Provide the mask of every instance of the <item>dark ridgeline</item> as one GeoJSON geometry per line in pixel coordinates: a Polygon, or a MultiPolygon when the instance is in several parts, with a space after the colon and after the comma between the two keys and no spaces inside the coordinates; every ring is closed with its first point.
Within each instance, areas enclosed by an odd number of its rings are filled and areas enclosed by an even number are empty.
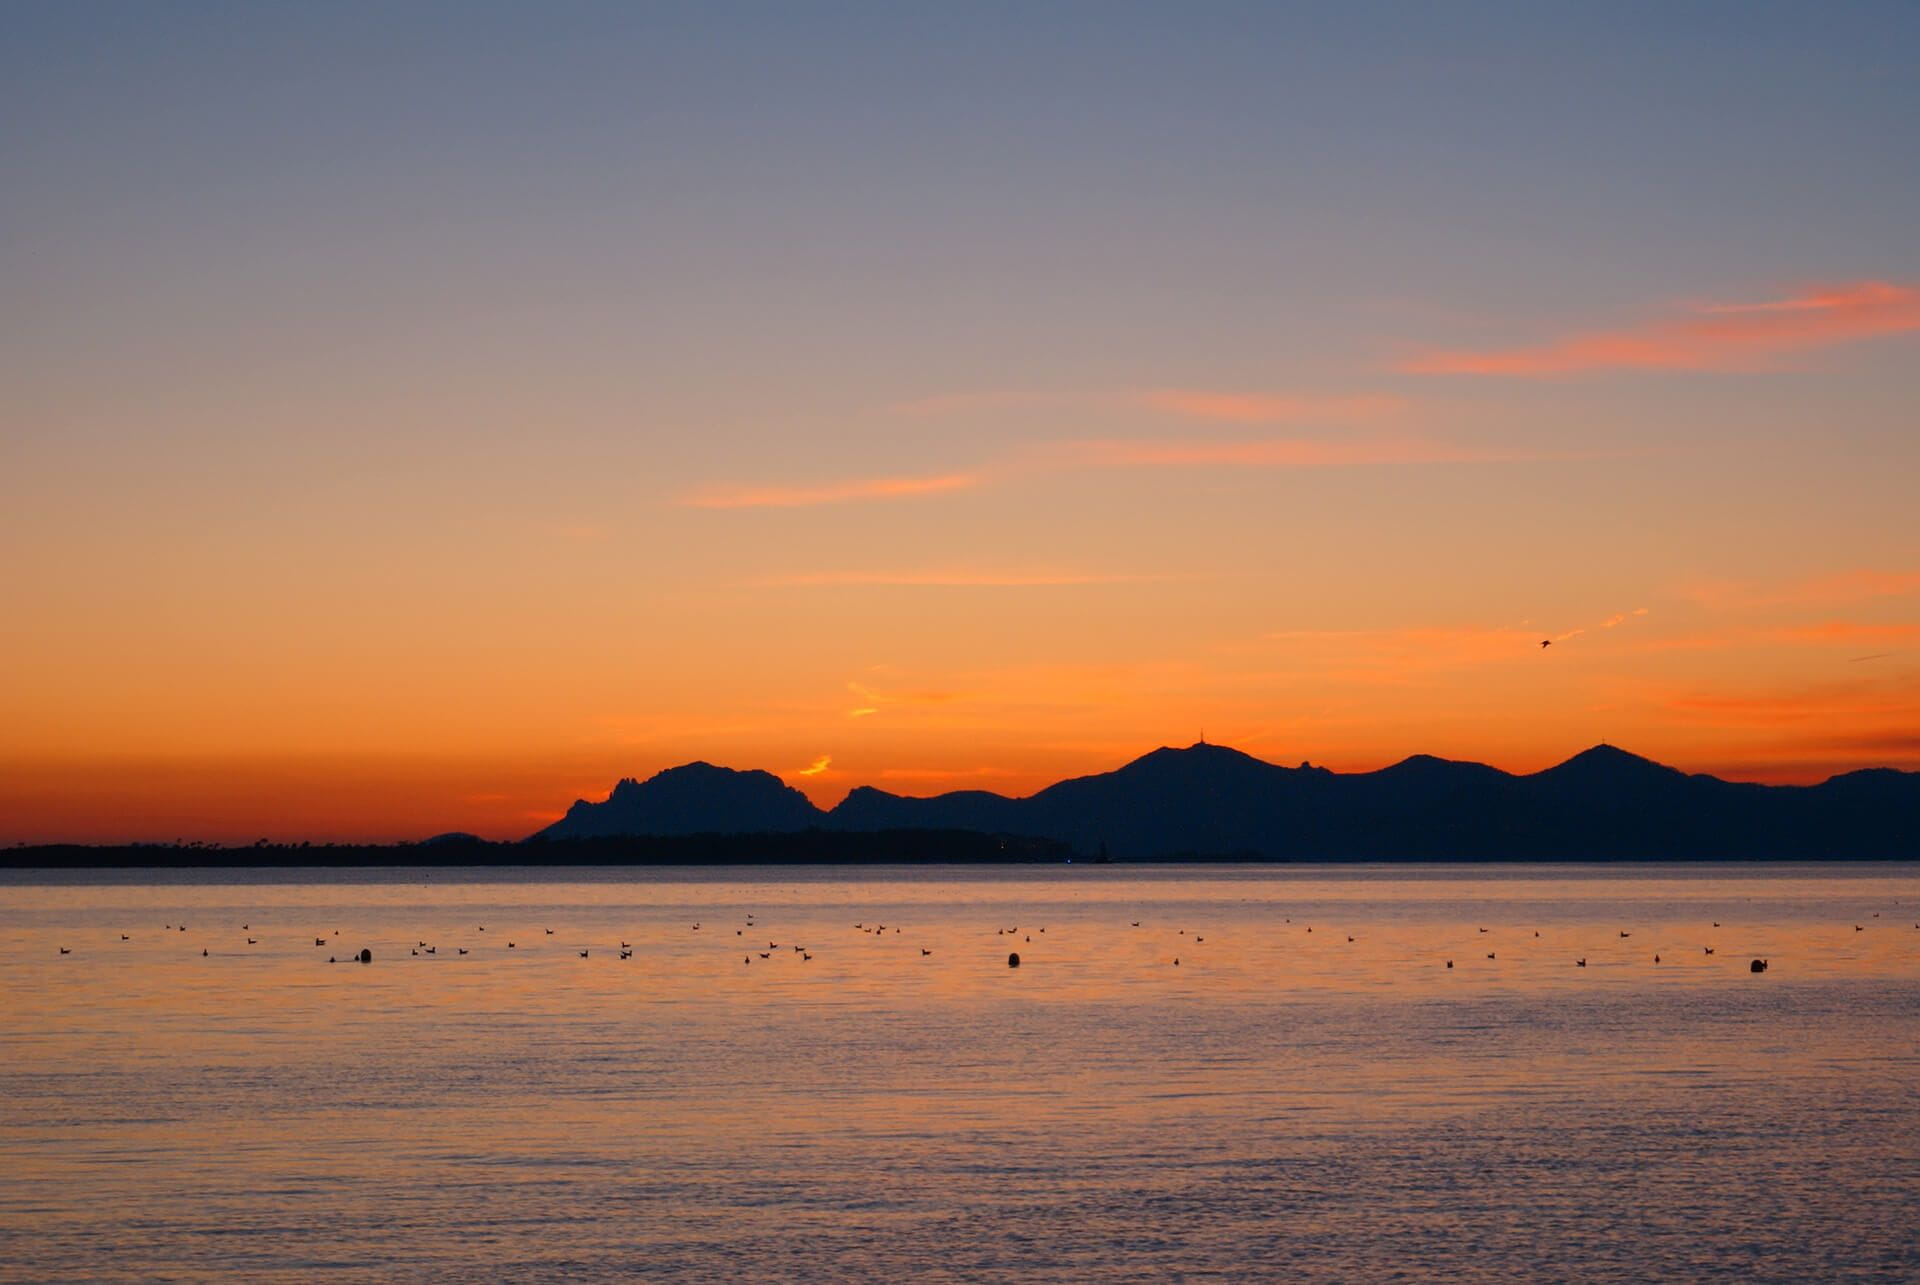
{"type": "Polygon", "coordinates": [[[607,800],[597,805],[581,799],[570,807],[565,817],[534,837],[578,839],[633,835],[677,836],[720,833],[741,835],[796,832],[820,825],[822,815],[805,795],[766,771],[742,771],[696,762],[661,772],[643,783],[629,777],[618,782],[607,800]]]}
{"type": "Polygon", "coordinates": [[[856,833],[942,831],[1029,836],[1054,841],[1086,856],[1105,849],[1118,859],[1220,857],[1278,860],[1547,859],[1920,858],[1920,774],[1881,769],[1849,773],[1812,787],[1771,787],[1690,775],[1608,746],[1595,747],[1543,772],[1518,777],[1485,765],[1419,755],[1372,773],[1342,774],[1308,764],[1286,769],[1225,747],[1201,744],[1184,749],[1160,748],[1115,771],[1061,782],[1023,799],[972,790],[914,799],[863,786],[825,813],[769,774],[731,772],[701,763],[664,771],[645,783],[623,782],[604,803],[577,802],[563,820],[532,837],[537,843],[593,835],[818,830],[856,833]]]}
{"type": "Polygon", "coordinates": [[[1132,860],[1555,860],[1920,859],[1920,773],[1876,769],[1847,773],[1816,786],[1762,786],[1685,773],[1603,745],[1544,771],[1519,777],[1482,764],[1415,756],[1375,772],[1344,774],[1313,766],[1279,767],[1226,747],[1202,745],[1159,749],[1115,771],[1064,781],[1023,799],[972,790],[916,799],[862,786],[828,812],[770,774],[695,763],[663,771],[646,781],[622,780],[604,802],[577,801],[564,818],[520,843],[488,843],[462,834],[396,846],[14,848],[3,854],[10,866],[646,864],[1054,861],[1097,854],[1132,860]]]}

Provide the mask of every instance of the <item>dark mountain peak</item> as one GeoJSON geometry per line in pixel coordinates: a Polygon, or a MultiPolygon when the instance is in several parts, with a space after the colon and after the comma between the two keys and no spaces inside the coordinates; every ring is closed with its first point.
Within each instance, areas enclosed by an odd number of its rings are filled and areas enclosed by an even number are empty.
{"type": "Polygon", "coordinates": [[[1508,774],[1494,767],[1473,761],[1454,760],[1419,752],[1371,773],[1356,774],[1356,778],[1369,777],[1383,781],[1418,783],[1473,779],[1478,780],[1508,779],[1508,774]]]}
{"type": "Polygon", "coordinates": [[[1685,779],[1685,774],[1676,769],[1603,743],[1580,752],[1563,762],[1534,775],[1544,778],[1560,777],[1596,781],[1666,777],[1685,779]]]}
{"type": "Polygon", "coordinates": [[[1233,748],[1204,742],[1199,742],[1184,748],[1162,746],[1130,762],[1116,771],[1120,776],[1172,773],[1183,775],[1249,767],[1270,771],[1275,770],[1273,765],[1233,748]]]}
{"type": "Polygon", "coordinates": [[[1417,753],[1408,756],[1386,770],[1397,768],[1405,768],[1411,770],[1424,770],[1457,766],[1460,761],[1423,753],[1417,753]]]}
{"type": "Polygon", "coordinates": [[[743,778],[758,778],[768,781],[778,781],[768,772],[757,770],[739,770],[713,765],[701,759],[686,764],[665,769],[643,782],[629,776],[618,781],[609,797],[609,801],[635,796],[644,791],[664,785],[683,787],[713,786],[743,778]]]}
{"type": "Polygon", "coordinates": [[[619,781],[603,803],[576,801],[563,819],[534,837],[571,838],[640,834],[751,833],[798,830],[818,824],[823,816],[804,795],[763,770],[742,771],[698,761],[662,771],[644,782],[628,777],[619,781]]]}

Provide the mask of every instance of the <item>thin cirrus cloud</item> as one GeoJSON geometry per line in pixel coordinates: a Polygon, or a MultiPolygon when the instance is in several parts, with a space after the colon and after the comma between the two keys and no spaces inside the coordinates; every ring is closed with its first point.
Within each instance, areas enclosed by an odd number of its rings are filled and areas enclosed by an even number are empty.
{"type": "Polygon", "coordinates": [[[1764,369],[1785,354],[1920,330],[1920,289],[1889,282],[1871,280],[1811,288],[1788,298],[1751,303],[1693,305],[1682,316],[1659,319],[1626,329],[1577,333],[1543,343],[1510,348],[1429,351],[1401,362],[1397,368],[1405,373],[1532,377],[1549,377],[1621,369],[1711,371],[1764,369]]]}
{"type": "Polygon", "coordinates": [[[958,415],[989,415],[1032,410],[1087,410],[1108,413],[1145,412],[1178,419],[1254,424],[1305,424],[1348,425],[1374,423],[1401,415],[1409,405],[1404,397],[1385,394],[1274,393],[1174,387],[1081,391],[1000,389],[940,395],[889,406],[890,413],[919,418],[937,418],[958,415]]]}
{"type": "Polygon", "coordinates": [[[1896,644],[1920,641],[1920,624],[1904,623],[1868,623],[1834,620],[1811,625],[1786,628],[1776,631],[1775,636],[1785,641],[1817,645],[1824,644],[1848,646],[1896,644]]]}
{"type": "Polygon", "coordinates": [[[1333,441],[1303,438],[1267,438],[1238,440],[1157,440],[1097,439],[1060,443],[1036,452],[1036,459],[1065,467],[1112,468],[1237,465],[1251,467],[1304,469],[1381,464],[1484,462],[1544,458],[1537,453],[1493,451],[1418,440],[1333,441]]]}
{"type": "Polygon", "coordinates": [[[1920,594],[1920,570],[1889,571],[1871,568],[1859,568],[1796,580],[1772,583],[1732,581],[1701,582],[1682,587],[1681,595],[1706,608],[1719,610],[1776,607],[1843,605],[1920,594]]]}
{"type": "Polygon", "coordinates": [[[1306,469],[1432,463],[1537,462],[1601,458],[1595,452],[1550,452],[1472,447],[1415,438],[1326,439],[1302,436],[1216,439],[1080,439],[1034,446],[996,459],[969,471],[914,477],[893,476],[845,479],[808,485],[718,485],[687,494],[677,500],[682,506],[709,509],[790,508],[868,501],[926,498],[973,490],[1016,477],[1065,472],[1147,468],[1236,466],[1272,469],[1306,469]]]}
{"type": "Polygon", "coordinates": [[[1378,394],[1334,395],[1298,395],[1227,392],[1191,389],[1163,388],[1138,391],[1130,396],[1135,405],[1177,417],[1248,424],[1307,423],[1315,422],[1341,424],[1372,423],[1397,416],[1407,408],[1405,398],[1378,394]]]}
{"type": "Polygon", "coordinates": [[[922,476],[896,476],[850,479],[803,486],[725,485],[706,488],[680,497],[679,503],[686,507],[710,509],[779,508],[806,507],[869,500],[892,500],[950,493],[978,487],[984,479],[978,474],[962,472],[922,476]]]}
{"type": "Polygon", "coordinates": [[[807,573],[768,578],[759,582],[762,587],[800,588],[827,587],[1000,588],[1054,587],[1130,583],[1159,578],[1128,574],[1095,574],[1053,569],[1003,569],[939,568],[891,571],[847,571],[807,573]]]}

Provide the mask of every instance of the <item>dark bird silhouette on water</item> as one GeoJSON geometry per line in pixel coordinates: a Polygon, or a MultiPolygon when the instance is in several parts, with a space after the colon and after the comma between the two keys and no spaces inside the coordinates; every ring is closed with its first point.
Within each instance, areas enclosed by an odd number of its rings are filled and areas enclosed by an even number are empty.
{"type": "Polygon", "coordinates": [[[1552,644],[1551,640],[1542,640],[1539,645],[1543,649],[1551,646],[1552,644]]]}
{"type": "Polygon", "coordinates": [[[930,949],[922,948],[920,952],[922,956],[929,956],[933,953],[930,949]]]}
{"type": "Polygon", "coordinates": [[[1587,962],[1586,958],[1582,957],[1576,960],[1576,966],[1583,968],[1587,966],[1587,962]]]}
{"type": "Polygon", "coordinates": [[[70,948],[60,947],[59,952],[60,955],[67,955],[71,953],[70,948]]]}
{"type": "Polygon", "coordinates": [[[589,957],[589,950],[581,950],[578,955],[584,959],[589,957]]]}

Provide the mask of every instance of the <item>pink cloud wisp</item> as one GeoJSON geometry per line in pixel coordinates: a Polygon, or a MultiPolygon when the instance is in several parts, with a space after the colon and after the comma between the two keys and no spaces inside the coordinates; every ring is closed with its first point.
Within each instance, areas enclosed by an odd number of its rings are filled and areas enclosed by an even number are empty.
{"type": "Polygon", "coordinates": [[[1542,344],[1502,349],[1433,351],[1408,359],[1398,367],[1407,373],[1547,377],[1614,369],[1717,371],[1760,369],[1782,354],[1920,330],[1920,289],[1882,281],[1866,281],[1813,288],[1790,298],[1753,303],[1696,305],[1683,317],[1652,321],[1630,329],[1577,333],[1542,344]]]}

